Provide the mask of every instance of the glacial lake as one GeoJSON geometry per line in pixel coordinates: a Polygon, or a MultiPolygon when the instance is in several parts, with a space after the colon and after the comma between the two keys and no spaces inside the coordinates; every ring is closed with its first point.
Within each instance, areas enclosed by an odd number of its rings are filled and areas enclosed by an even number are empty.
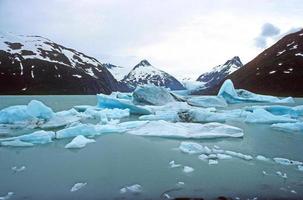
{"type": "MultiPolygon", "coordinates": [[[[180,152],[178,148],[182,140],[161,138],[153,138],[122,134],[107,134],[95,138],[97,142],[87,145],[84,149],[73,150],[63,148],[71,139],[56,140],[51,143],[28,148],[0,146],[0,197],[10,192],[15,193],[10,199],[33,199],[37,200],[46,199],[152,199],[165,199],[164,193],[174,197],[197,197],[207,199],[213,199],[221,196],[244,199],[263,198],[303,199],[303,171],[299,171],[297,167],[292,165],[287,166],[276,163],[272,161],[266,162],[255,159],[248,161],[236,158],[225,160],[219,160],[218,165],[210,165],[206,162],[198,159],[198,155],[191,155],[180,152]],[[140,184],[143,190],[140,194],[120,193],[120,188],[134,184],[140,184]],[[168,163],[172,161],[195,168],[192,173],[184,173],[181,168],[170,168],[168,163]],[[75,192],[69,192],[73,185],[79,182],[87,182],[86,186],[75,192]],[[15,173],[10,169],[14,166],[26,166],[26,170],[15,173]],[[288,174],[286,179],[277,175],[277,171],[288,174]],[[181,186],[176,183],[185,182],[181,186]]],[[[190,140],[209,147],[218,146],[222,149],[235,151],[254,156],[261,155],[269,158],[280,157],[303,162],[303,133],[289,133],[273,130],[268,125],[250,124],[237,121],[231,121],[226,123],[244,129],[244,137],[235,139],[214,139],[190,140]]],[[[8,106],[26,104],[33,99],[39,100],[51,107],[54,111],[67,110],[76,105],[96,105],[96,96],[0,96],[0,109],[8,106]]],[[[303,105],[303,99],[295,99],[297,105],[303,105]]],[[[250,105],[236,104],[227,109],[250,105]]]]}

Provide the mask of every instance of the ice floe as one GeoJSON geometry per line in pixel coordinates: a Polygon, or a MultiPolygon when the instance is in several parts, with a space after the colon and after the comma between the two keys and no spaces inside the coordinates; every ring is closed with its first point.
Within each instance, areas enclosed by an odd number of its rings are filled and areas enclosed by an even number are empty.
{"type": "Polygon", "coordinates": [[[98,102],[98,107],[103,108],[107,108],[112,109],[116,108],[123,109],[129,109],[130,113],[133,114],[140,114],[144,115],[147,114],[151,114],[151,111],[148,109],[138,105],[134,105],[132,102],[132,101],[125,99],[120,99],[107,95],[102,94],[98,94],[97,96],[98,102]]]}
{"type": "Polygon", "coordinates": [[[135,185],[127,186],[126,186],[120,189],[120,193],[123,194],[129,192],[135,194],[141,193],[143,190],[142,186],[138,184],[133,184],[135,185]]]}
{"type": "Polygon", "coordinates": [[[277,171],[276,174],[284,179],[287,179],[288,178],[286,173],[282,173],[281,171],[277,171]]]}
{"type": "Polygon", "coordinates": [[[170,102],[175,101],[173,97],[167,89],[163,87],[156,86],[152,84],[145,84],[147,85],[138,86],[133,93],[133,103],[137,104],[146,105],[163,105],[170,102]]]}
{"type": "Polygon", "coordinates": [[[74,185],[70,190],[70,192],[75,192],[81,189],[87,185],[87,183],[78,183],[74,184],[74,185]]]}
{"type": "Polygon", "coordinates": [[[78,124],[78,125],[70,127],[60,130],[56,132],[56,137],[57,139],[66,138],[75,137],[79,135],[86,136],[92,136],[99,135],[98,131],[97,130],[95,125],[89,124],[78,124]]]}
{"type": "Polygon", "coordinates": [[[295,123],[279,123],[273,124],[272,123],[271,128],[282,131],[287,132],[303,132],[303,122],[297,122],[295,123]]]}
{"type": "Polygon", "coordinates": [[[250,102],[279,103],[293,103],[293,99],[291,98],[283,99],[281,100],[277,97],[265,95],[259,95],[243,89],[235,89],[233,84],[231,80],[227,79],[222,85],[218,93],[218,96],[220,96],[224,98],[227,102],[228,103],[237,103],[250,102]]]}
{"type": "Polygon", "coordinates": [[[252,123],[263,123],[268,124],[288,122],[295,122],[298,120],[294,119],[284,116],[282,116],[274,115],[267,111],[263,109],[260,108],[258,109],[253,110],[253,112],[248,114],[245,120],[245,122],[252,123]]]}
{"type": "Polygon", "coordinates": [[[16,139],[9,141],[5,141],[1,142],[1,145],[4,146],[19,147],[31,147],[35,145],[33,144],[28,142],[24,142],[18,139],[16,139]]]}
{"type": "Polygon", "coordinates": [[[89,139],[83,136],[83,135],[79,135],[77,136],[69,143],[64,147],[67,148],[82,148],[86,146],[87,144],[95,142],[95,140],[93,139],[89,139]]]}
{"type": "Polygon", "coordinates": [[[226,149],[225,154],[235,157],[246,160],[251,160],[254,158],[250,155],[248,155],[237,152],[227,150],[226,149]]]}
{"type": "Polygon", "coordinates": [[[262,155],[257,155],[256,158],[258,160],[267,162],[271,160],[270,159],[262,155]]]}
{"type": "Polygon", "coordinates": [[[142,126],[138,127],[138,128],[127,131],[126,133],[135,135],[160,137],[175,138],[199,139],[208,138],[220,138],[229,137],[234,138],[243,137],[243,130],[239,128],[228,125],[217,123],[198,124],[196,123],[184,123],[180,122],[174,123],[161,120],[157,121],[152,121],[148,122],[142,126]]]}
{"type": "Polygon", "coordinates": [[[54,114],[53,110],[49,107],[45,105],[41,102],[36,100],[32,100],[27,106],[27,110],[28,114],[32,116],[40,119],[49,120],[54,114]]]}
{"type": "Polygon", "coordinates": [[[300,161],[290,160],[289,159],[276,157],[277,158],[273,158],[274,161],[279,164],[284,165],[302,165],[303,163],[303,162],[300,161]]]}

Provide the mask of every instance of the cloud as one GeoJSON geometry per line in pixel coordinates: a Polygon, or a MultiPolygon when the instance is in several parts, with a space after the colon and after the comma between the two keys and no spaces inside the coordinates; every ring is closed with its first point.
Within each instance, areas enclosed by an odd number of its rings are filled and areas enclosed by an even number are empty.
{"type": "Polygon", "coordinates": [[[262,29],[261,36],[266,37],[270,37],[280,34],[280,29],[272,24],[270,23],[265,23],[264,25],[263,23],[262,29]]]}
{"type": "Polygon", "coordinates": [[[270,23],[266,23],[262,25],[261,32],[259,36],[255,38],[255,46],[262,49],[266,48],[268,43],[268,39],[270,39],[280,34],[280,28],[270,23]]]}

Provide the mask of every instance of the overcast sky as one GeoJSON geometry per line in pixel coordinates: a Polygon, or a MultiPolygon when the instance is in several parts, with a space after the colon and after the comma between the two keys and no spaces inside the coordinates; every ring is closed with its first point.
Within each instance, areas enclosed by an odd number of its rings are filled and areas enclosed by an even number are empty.
{"type": "Polygon", "coordinates": [[[133,66],[143,59],[149,60],[153,65],[178,77],[191,77],[196,78],[202,73],[236,55],[240,57],[245,64],[287,32],[296,30],[303,26],[303,7],[302,0],[255,0],[251,1],[235,0],[93,0],[0,0],[0,31],[22,34],[31,34],[44,36],[56,42],[83,52],[96,58],[100,61],[128,67],[133,66]]]}

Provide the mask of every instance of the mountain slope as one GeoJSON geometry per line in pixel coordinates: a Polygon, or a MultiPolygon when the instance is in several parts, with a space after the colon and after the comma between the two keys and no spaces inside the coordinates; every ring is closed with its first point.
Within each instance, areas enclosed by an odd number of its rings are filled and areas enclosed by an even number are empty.
{"type": "Polygon", "coordinates": [[[138,85],[149,84],[153,84],[157,86],[163,86],[169,88],[173,90],[179,90],[184,89],[183,85],[175,78],[169,74],[156,68],[150,64],[147,60],[143,60],[133,68],[121,81],[122,82],[126,84],[131,89],[129,90],[134,90],[137,86],[138,85]]]}
{"type": "Polygon", "coordinates": [[[209,72],[207,72],[198,77],[197,81],[203,82],[205,83],[204,87],[207,88],[212,87],[218,84],[226,77],[230,74],[242,67],[243,65],[239,57],[237,56],[234,57],[226,62],[222,65],[219,65],[215,67],[209,72]]]}
{"type": "Polygon", "coordinates": [[[107,69],[97,60],[73,49],[67,48],[48,39],[38,36],[29,36],[9,34],[0,34],[0,94],[89,94],[104,93],[108,94],[112,91],[117,91],[118,83],[107,69]]]}
{"type": "MultiPolygon", "coordinates": [[[[243,67],[226,77],[225,79],[231,79],[233,82],[236,88],[246,89],[255,93],[275,95],[278,96],[292,96],[303,97],[303,30],[285,36],[272,46],[264,51],[243,67]]],[[[216,94],[224,80],[222,80],[217,86],[210,88],[206,91],[201,91],[195,93],[197,94],[216,94]]]]}

